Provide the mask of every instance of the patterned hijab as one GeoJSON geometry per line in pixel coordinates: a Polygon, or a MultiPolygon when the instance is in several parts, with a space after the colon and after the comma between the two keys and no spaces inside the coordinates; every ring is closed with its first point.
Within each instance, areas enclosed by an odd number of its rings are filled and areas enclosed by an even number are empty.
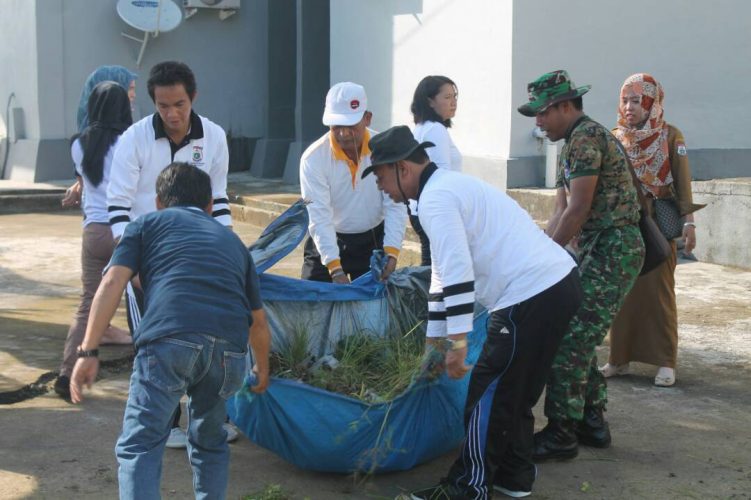
{"type": "Polygon", "coordinates": [[[117,83],[127,91],[130,83],[136,79],[138,75],[121,66],[110,65],[108,66],[100,66],[87,77],[79,101],[77,113],[77,128],[79,134],[83,132],[89,124],[88,107],[89,98],[95,86],[104,81],[113,81],[117,83]]]}
{"type": "Polygon", "coordinates": [[[621,87],[617,126],[615,130],[615,135],[623,144],[634,166],[637,176],[646,190],[658,196],[661,186],[671,185],[673,181],[669,159],[668,138],[668,126],[663,118],[663,108],[664,92],[662,86],[651,75],[644,73],[638,73],[628,77],[621,87]],[[641,97],[641,107],[648,112],[648,118],[640,128],[632,128],[627,124],[622,103],[624,94],[631,91],[641,97]]]}

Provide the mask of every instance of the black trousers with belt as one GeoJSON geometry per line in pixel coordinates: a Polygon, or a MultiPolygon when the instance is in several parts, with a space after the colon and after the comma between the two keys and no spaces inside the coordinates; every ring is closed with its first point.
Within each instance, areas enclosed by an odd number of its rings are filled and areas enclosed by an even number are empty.
{"type": "MultiPolygon", "coordinates": [[[[341,262],[343,271],[353,280],[370,270],[370,258],[374,249],[383,249],[384,229],[384,222],[366,232],[349,234],[343,233],[336,233],[341,262]]],[[[325,282],[332,282],[328,269],[322,262],[312,237],[308,236],[304,248],[304,259],[301,276],[302,279],[325,282]]]]}
{"type": "Polygon", "coordinates": [[[467,432],[461,455],[452,466],[448,478],[470,498],[484,499],[491,497],[494,483],[513,491],[530,491],[536,476],[536,468],[532,461],[534,422],[532,410],[544,389],[554,356],[570,321],[578,309],[582,299],[582,291],[578,271],[575,267],[568,276],[542,292],[520,303],[491,313],[488,323],[486,340],[481,354],[472,372],[465,407],[465,425],[467,432]]]}

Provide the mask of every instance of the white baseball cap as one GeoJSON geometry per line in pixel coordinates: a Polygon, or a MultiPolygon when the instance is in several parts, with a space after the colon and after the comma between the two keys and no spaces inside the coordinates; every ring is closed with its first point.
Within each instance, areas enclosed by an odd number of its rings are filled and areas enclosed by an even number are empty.
{"type": "Polygon", "coordinates": [[[334,85],[327,94],[325,108],[322,121],[325,126],[351,126],[357,124],[362,118],[367,108],[367,97],[364,88],[360,85],[350,82],[341,82],[334,85]]]}

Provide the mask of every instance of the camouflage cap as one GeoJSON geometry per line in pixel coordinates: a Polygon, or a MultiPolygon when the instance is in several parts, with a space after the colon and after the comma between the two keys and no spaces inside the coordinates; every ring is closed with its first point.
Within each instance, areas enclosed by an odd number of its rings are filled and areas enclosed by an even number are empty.
{"type": "Polygon", "coordinates": [[[577,88],[571,80],[568,74],[565,70],[557,70],[543,75],[534,81],[528,84],[528,88],[529,102],[519,107],[518,111],[522,114],[529,117],[533,117],[538,113],[542,112],[551,105],[561,101],[573,99],[582,95],[590,90],[591,85],[587,85],[577,88]]]}

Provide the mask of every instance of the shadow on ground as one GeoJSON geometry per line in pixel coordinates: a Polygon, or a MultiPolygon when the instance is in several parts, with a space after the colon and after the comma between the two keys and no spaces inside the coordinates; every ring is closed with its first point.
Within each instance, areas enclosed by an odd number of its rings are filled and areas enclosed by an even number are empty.
{"type": "MultiPolygon", "coordinates": [[[[62,358],[63,344],[70,325],[29,319],[46,317],[50,310],[43,307],[38,309],[0,310],[0,333],[2,340],[0,347],[0,404],[11,404],[32,396],[44,394],[44,388],[49,389],[51,380],[57,372],[62,358]]],[[[101,346],[101,359],[106,363],[131,356],[133,351],[131,346],[101,346]]]]}
{"type": "Polygon", "coordinates": [[[0,282],[4,283],[3,294],[22,295],[35,295],[59,297],[67,297],[76,290],[69,286],[37,280],[30,279],[7,268],[0,266],[0,282]]]}

